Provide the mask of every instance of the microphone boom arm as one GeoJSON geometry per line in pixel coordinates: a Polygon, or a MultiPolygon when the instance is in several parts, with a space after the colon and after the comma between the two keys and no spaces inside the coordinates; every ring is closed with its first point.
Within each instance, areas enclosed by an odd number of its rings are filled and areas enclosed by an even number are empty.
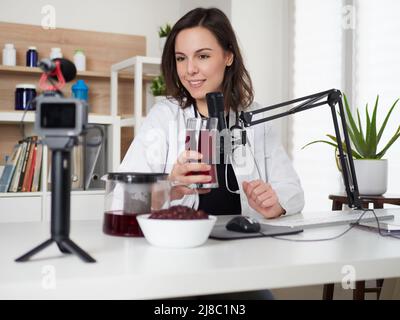
{"type": "Polygon", "coordinates": [[[362,202],[359,193],[358,185],[355,170],[351,147],[342,100],[342,95],[340,91],[336,89],[329,90],[292,100],[252,111],[246,112],[242,111],[240,115],[240,119],[245,127],[248,127],[290,115],[328,104],[330,106],[339,153],[339,155],[346,192],[348,200],[348,204],[350,208],[362,209],[362,202]],[[299,104],[284,112],[253,121],[253,116],[260,113],[287,106],[293,105],[299,103],[299,104]],[[340,116],[346,149],[347,157],[342,145],[343,140],[341,136],[336,110],[336,105],[339,105],[339,114],[340,116]],[[319,101],[325,98],[327,99],[323,101],[319,101]]]}

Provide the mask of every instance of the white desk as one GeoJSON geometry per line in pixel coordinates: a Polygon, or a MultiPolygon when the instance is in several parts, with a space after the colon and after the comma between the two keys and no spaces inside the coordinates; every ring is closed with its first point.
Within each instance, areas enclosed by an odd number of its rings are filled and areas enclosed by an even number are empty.
{"type": "MultiPolygon", "coordinates": [[[[150,246],[144,238],[124,238],[107,236],[102,234],[102,221],[72,222],[71,238],[96,259],[98,263],[90,264],[84,263],[74,255],[62,255],[54,244],[35,256],[33,261],[18,264],[13,260],[48,238],[49,225],[40,223],[0,224],[0,299],[56,299],[60,298],[87,299],[123,299],[164,298],[261,289],[270,289],[337,282],[341,282],[343,277],[342,266],[352,265],[356,271],[356,280],[364,280],[380,278],[400,277],[400,240],[380,237],[375,233],[354,229],[342,237],[334,241],[297,243],[268,238],[227,241],[208,240],[206,244],[200,247],[191,249],[163,249],[150,246]]],[[[301,239],[325,237],[338,234],[348,226],[337,226],[326,228],[307,230],[301,234],[289,237],[301,239]]],[[[392,213],[400,217],[400,209],[387,209],[392,213]]]]}

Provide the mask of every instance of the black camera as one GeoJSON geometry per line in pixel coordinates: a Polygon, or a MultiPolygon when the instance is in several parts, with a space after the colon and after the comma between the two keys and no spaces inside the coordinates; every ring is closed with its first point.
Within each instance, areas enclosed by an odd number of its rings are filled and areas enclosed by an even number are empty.
{"type": "Polygon", "coordinates": [[[44,137],[76,137],[82,134],[88,123],[88,106],[85,101],[71,98],[65,98],[58,95],[41,95],[36,100],[36,109],[35,130],[38,135],[44,137]]]}
{"type": "Polygon", "coordinates": [[[43,137],[43,143],[47,145],[52,152],[51,173],[51,238],[42,243],[15,260],[19,262],[27,261],[34,255],[54,242],[55,242],[62,253],[74,253],[86,262],[95,262],[95,260],[78,246],[69,238],[70,228],[71,168],[70,164],[72,147],[78,144],[78,136],[84,134],[88,125],[88,105],[82,100],[63,97],[61,90],[66,81],[72,80],[76,74],[76,69],[73,63],[65,59],[56,59],[42,62],[38,65],[45,71],[40,80],[40,87],[46,91],[34,100],[36,111],[34,128],[38,136],[43,137]],[[59,83],[55,83],[51,78],[59,79],[59,83]],[[49,86],[46,81],[51,82],[49,86]]]}

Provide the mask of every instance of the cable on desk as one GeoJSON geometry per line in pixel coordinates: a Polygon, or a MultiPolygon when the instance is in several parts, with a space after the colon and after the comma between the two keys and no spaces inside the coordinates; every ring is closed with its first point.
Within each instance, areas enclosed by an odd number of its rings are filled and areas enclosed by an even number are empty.
{"type": "Polygon", "coordinates": [[[391,237],[395,238],[400,239],[400,236],[398,236],[391,234],[387,234],[383,233],[379,223],[379,220],[374,210],[375,209],[363,209],[363,211],[359,218],[358,218],[356,222],[352,223],[349,228],[348,228],[343,232],[338,235],[331,237],[327,238],[315,239],[295,239],[285,238],[277,236],[273,236],[271,237],[280,240],[282,240],[296,242],[314,242],[325,241],[334,240],[339,238],[345,234],[358,225],[365,213],[369,211],[372,212],[378,225],[378,231],[381,236],[386,237],[391,237]]]}

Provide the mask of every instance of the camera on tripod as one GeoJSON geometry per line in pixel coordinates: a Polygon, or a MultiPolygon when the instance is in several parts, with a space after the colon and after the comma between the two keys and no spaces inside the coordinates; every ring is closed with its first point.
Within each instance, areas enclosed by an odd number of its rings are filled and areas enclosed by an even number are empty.
{"type": "Polygon", "coordinates": [[[93,258],[72,241],[69,237],[70,229],[71,167],[71,151],[73,146],[78,144],[78,137],[86,132],[88,124],[88,105],[84,101],[76,99],[63,97],[61,90],[67,81],[71,81],[76,75],[76,67],[71,61],[64,59],[44,59],[39,64],[43,72],[40,81],[40,86],[45,92],[35,99],[36,110],[35,123],[35,132],[43,138],[43,142],[52,151],[51,170],[51,236],[52,237],[15,260],[21,262],[28,261],[31,257],[51,244],[55,242],[62,253],[75,254],[86,262],[96,262],[93,258]]]}
{"type": "Polygon", "coordinates": [[[37,134],[43,137],[77,137],[83,133],[88,123],[88,106],[85,101],[71,98],[65,98],[57,94],[48,93],[41,96],[36,99],[36,109],[35,130],[37,134]]]}

